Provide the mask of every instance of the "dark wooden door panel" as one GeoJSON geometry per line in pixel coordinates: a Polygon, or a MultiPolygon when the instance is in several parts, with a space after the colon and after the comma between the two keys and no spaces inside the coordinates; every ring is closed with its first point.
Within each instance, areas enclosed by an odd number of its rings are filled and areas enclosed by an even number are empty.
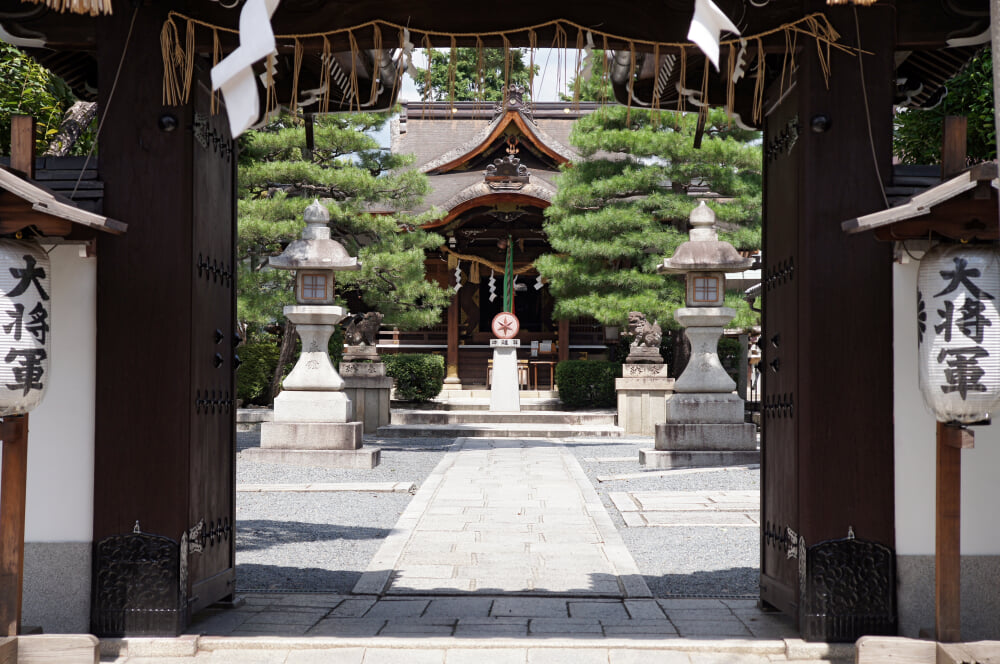
{"type": "Polygon", "coordinates": [[[189,520],[193,528],[188,563],[192,612],[234,592],[235,398],[234,371],[235,343],[235,271],[234,258],[235,154],[224,113],[211,115],[206,63],[199,63],[199,78],[195,86],[192,157],[193,225],[191,252],[191,299],[192,393],[188,405],[191,426],[190,449],[191,460],[189,520]]]}
{"type": "Polygon", "coordinates": [[[766,224],[764,242],[763,290],[764,320],[762,341],[763,365],[762,475],[761,592],[764,601],[794,615],[798,596],[797,544],[799,489],[796,403],[799,337],[799,291],[801,264],[799,252],[799,171],[795,150],[795,136],[798,130],[797,97],[793,92],[768,118],[765,133],[767,186],[765,193],[766,224]]]}

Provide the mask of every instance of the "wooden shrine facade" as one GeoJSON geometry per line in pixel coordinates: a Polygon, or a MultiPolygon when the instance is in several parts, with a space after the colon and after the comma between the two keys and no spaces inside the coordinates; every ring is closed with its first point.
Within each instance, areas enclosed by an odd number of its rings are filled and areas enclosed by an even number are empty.
{"type": "MultiPolygon", "coordinates": [[[[849,641],[862,634],[894,631],[893,423],[889,249],[868,238],[843,235],[840,223],[887,207],[881,191],[890,174],[892,105],[897,99],[898,63],[981,37],[990,17],[987,0],[880,0],[870,7],[828,6],[825,0],[782,2],[717,1],[747,35],[763,35],[746,54],[747,77],[735,86],[732,110],[764,131],[764,359],[761,568],[761,600],[793,616],[806,638],[849,641]],[[791,40],[781,26],[819,12],[828,20],[844,50],[805,37],[791,40]],[[877,569],[863,567],[878,552],[877,569]]],[[[168,9],[160,4],[115,3],[115,15],[98,19],[59,14],[14,0],[0,0],[0,25],[15,38],[62,53],[84,52],[95,63],[101,108],[107,113],[101,138],[100,177],[105,186],[104,212],[129,224],[126,238],[101,238],[94,542],[140,530],[175,541],[188,577],[172,605],[179,626],[196,610],[233,593],[233,368],[235,181],[234,147],[223,117],[210,115],[208,75],[214,43],[210,32],[195,34],[191,98],[177,106],[164,106],[160,38],[168,9]]],[[[662,78],[667,55],[683,55],[693,2],[639,0],[626,6],[545,0],[505,13],[455,0],[433,3],[284,0],[274,16],[275,32],[289,34],[346,29],[376,18],[411,26],[413,43],[420,43],[430,29],[474,35],[489,32],[485,46],[551,45],[554,25],[530,33],[516,28],[561,18],[619,35],[607,43],[630,66],[613,83],[629,104],[653,103],[659,80],[670,81],[679,57],[662,78]],[[632,54],[654,52],[644,38],[675,45],[647,67],[632,67],[632,54]]],[[[452,234],[465,252],[479,244],[487,257],[488,210],[525,212],[521,227],[511,226],[524,241],[524,263],[536,249],[528,220],[539,217],[545,198],[539,193],[509,208],[455,201],[452,234]]],[[[476,336],[475,313],[461,302],[476,290],[464,284],[450,313],[448,349],[461,347],[454,334],[476,336]]],[[[198,20],[235,27],[239,14],[218,3],[198,1],[175,3],[198,20]]],[[[469,187],[488,188],[485,151],[437,165],[452,174],[468,164],[469,187]]],[[[716,79],[702,59],[690,59],[686,87],[716,79]]],[[[341,33],[332,41],[334,50],[344,51],[349,38],[362,49],[373,48],[372,34],[341,33]]],[[[701,97],[683,92],[691,102],[724,104],[712,83],[701,97]]],[[[525,162],[555,163],[523,146],[517,157],[525,162]]],[[[279,57],[287,71],[297,50],[282,42],[279,57]]],[[[299,81],[300,90],[318,87],[319,80],[299,81]]],[[[584,38],[586,26],[561,39],[584,38]]],[[[230,36],[219,45],[228,53],[235,44],[230,36]]],[[[95,577],[114,567],[97,562],[95,577]]],[[[736,46],[726,45],[721,60],[725,63],[736,46]]],[[[460,359],[448,360],[460,377],[460,359]]],[[[469,36],[457,45],[477,45],[469,36]]]]}
{"type": "Polygon", "coordinates": [[[385,331],[380,352],[431,352],[446,356],[448,387],[488,385],[492,318],[502,310],[506,256],[511,246],[514,278],[513,308],[520,321],[521,359],[546,362],[538,381],[548,386],[554,361],[605,355],[604,328],[593,321],[557,321],[552,318],[554,300],[533,265],[538,256],[551,251],[543,230],[543,213],[555,194],[555,180],[560,165],[578,156],[568,145],[569,133],[576,118],[595,109],[595,105],[552,102],[527,104],[519,87],[513,85],[506,101],[497,104],[435,102],[406,104],[393,136],[393,151],[415,155],[417,169],[427,174],[432,191],[417,212],[436,207],[444,211],[443,217],[423,227],[445,236],[446,244],[426,255],[427,275],[455,293],[439,327],[422,332],[385,331]]]}

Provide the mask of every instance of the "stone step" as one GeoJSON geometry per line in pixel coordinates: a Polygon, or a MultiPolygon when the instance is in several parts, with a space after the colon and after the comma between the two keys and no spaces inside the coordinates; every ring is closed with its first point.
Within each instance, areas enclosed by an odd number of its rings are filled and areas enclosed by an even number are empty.
{"type": "MultiPolygon", "coordinates": [[[[434,400],[437,401],[447,401],[467,399],[483,399],[488,401],[491,397],[491,390],[483,386],[474,386],[466,389],[454,390],[443,389],[434,400]]],[[[526,390],[522,389],[519,393],[522,400],[527,399],[558,399],[558,390],[526,390]]]]}
{"type": "Polygon", "coordinates": [[[444,425],[449,424],[534,424],[559,425],[616,425],[616,412],[611,410],[589,411],[539,411],[517,412],[495,412],[484,410],[393,410],[391,416],[391,425],[424,424],[444,425]]]}
{"type": "MultiPolygon", "coordinates": [[[[464,411],[490,411],[490,398],[467,398],[443,400],[439,398],[431,401],[419,403],[399,401],[391,401],[391,409],[408,410],[437,411],[459,410],[464,411]]],[[[524,398],[523,393],[520,401],[521,411],[553,411],[562,409],[562,402],[557,398],[524,398]]]]}
{"type": "Polygon", "coordinates": [[[620,427],[606,424],[598,425],[581,425],[534,423],[498,423],[494,424],[472,423],[458,423],[454,424],[404,424],[383,426],[377,430],[376,436],[382,438],[435,437],[447,438],[454,437],[536,438],[619,437],[624,435],[624,430],[620,427]]]}

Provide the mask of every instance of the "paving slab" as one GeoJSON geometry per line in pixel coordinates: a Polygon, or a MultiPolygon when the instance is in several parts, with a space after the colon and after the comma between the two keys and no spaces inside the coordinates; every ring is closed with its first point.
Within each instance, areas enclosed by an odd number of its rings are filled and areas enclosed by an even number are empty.
{"type": "Polygon", "coordinates": [[[365,648],[340,648],[317,651],[291,651],[283,664],[362,664],[365,653],[365,648]]]}
{"type": "Polygon", "coordinates": [[[448,649],[444,664],[527,664],[527,649],[504,649],[488,648],[480,649],[476,648],[462,649],[448,649]]]}
{"type": "Polygon", "coordinates": [[[443,664],[445,660],[445,650],[429,649],[430,650],[414,649],[380,648],[367,648],[363,664],[443,664]]]}
{"type": "Polygon", "coordinates": [[[357,593],[404,595],[453,592],[572,593],[626,597],[652,597],[649,588],[579,463],[558,441],[542,439],[460,438],[423,484],[353,590],[357,593]],[[471,554],[471,559],[445,556],[430,564],[425,542],[451,543],[450,553],[471,554]],[[454,501],[469,501],[460,513],[454,501]],[[549,543],[548,549],[535,550],[533,544],[549,543]]]}

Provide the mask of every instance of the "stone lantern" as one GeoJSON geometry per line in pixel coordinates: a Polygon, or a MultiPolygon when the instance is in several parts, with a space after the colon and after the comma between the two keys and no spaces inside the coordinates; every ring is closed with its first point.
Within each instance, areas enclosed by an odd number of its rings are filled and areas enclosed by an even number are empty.
{"type": "Polygon", "coordinates": [[[295,288],[296,304],[284,308],[283,313],[294,324],[301,343],[301,352],[297,364],[283,382],[283,391],[274,400],[274,422],[264,422],[261,431],[261,448],[251,455],[262,457],[256,460],[336,467],[372,467],[378,463],[378,450],[362,450],[363,428],[361,422],[353,422],[353,403],[344,391],[345,383],[332,364],[329,354],[328,344],[336,325],[349,314],[344,308],[334,305],[335,272],[361,269],[357,258],[351,257],[340,243],[330,238],[328,210],[317,200],[306,208],[304,216],[307,225],[301,238],[290,243],[282,254],[269,260],[271,268],[295,271],[295,288]]]}
{"type": "Polygon", "coordinates": [[[688,238],[657,270],[662,274],[685,274],[686,307],[675,310],[675,318],[684,328],[692,347],[689,363],[674,385],[675,393],[666,404],[666,422],[656,425],[655,449],[640,451],[640,462],[654,467],[669,467],[677,464],[678,458],[684,458],[684,465],[713,465],[717,463],[753,461],[756,454],[756,433],[754,425],[745,423],[743,400],[734,392],[736,385],[723,368],[717,354],[717,345],[725,325],[735,317],[737,311],[724,306],[725,273],[744,271],[750,267],[751,259],[741,257],[729,243],[719,240],[715,224],[715,213],[703,202],[689,215],[692,227],[688,238]],[[751,452],[746,459],[732,454],[751,452]]]}

